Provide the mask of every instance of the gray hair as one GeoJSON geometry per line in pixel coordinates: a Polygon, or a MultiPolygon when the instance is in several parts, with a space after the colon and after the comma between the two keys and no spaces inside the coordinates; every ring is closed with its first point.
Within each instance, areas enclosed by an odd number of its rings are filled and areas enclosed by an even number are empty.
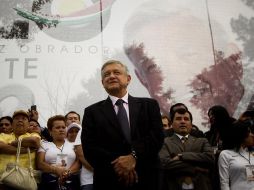
{"type": "Polygon", "coordinates": [[[103,77],[103,71],[106,66],[113,64],[117,64],[121,65],[124,69],[127,75],[129,74],[129,72],[128,67],[121,62],[116,60],[110,60],[106,62],[102,65],[101,70],[101,77],[103,77]]]}

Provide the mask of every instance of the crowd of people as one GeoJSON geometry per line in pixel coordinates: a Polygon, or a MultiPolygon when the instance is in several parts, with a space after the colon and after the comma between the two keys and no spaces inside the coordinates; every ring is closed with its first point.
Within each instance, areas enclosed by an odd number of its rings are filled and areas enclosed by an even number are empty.
{"type": "MultiPolygon", "coordinates": [[[[111,60],[103,65],[101,69],[102,84],[108,94],[108,98],[85,108],[82,123],[79,112],[71,111],[65,115],[54,115],[47,120],[47,127],[41,127],[38,121],[39,114],[37,110],[16,110],[12,116],[4,116],[0,118],[0,178],[9,162],[15,162],[18,140],[22,138],[21,147],[20,166],[29,167],[29,160],[27,156],[27,148],[30,148],[33,168],[40,171],[41,175],[38,184],[38,190],[102,190],[106,189],[115,190],[185,190],[189,189],[202,190],[250,190],[254,188],[254,110],[247,110],[238,118],[232,118],[226,108],[220,105],[215,105],[209,109],[208,114],[210,129],[204,133],[193,122],[192,112],[184,103],[176,103],[169,109],[169,115],[161,115],[160,108],[156,100],[149,98],[139,98],[131,96],[127,91],[127,87],[131,80],[127,67],[119,61],[111,60]]],[[[15,189],[0,181],[0,190],[15,190],[15,189]]]]}

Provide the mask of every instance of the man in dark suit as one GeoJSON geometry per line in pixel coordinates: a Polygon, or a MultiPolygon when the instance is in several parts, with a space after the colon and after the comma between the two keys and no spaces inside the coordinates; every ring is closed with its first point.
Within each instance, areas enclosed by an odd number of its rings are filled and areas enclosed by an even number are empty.
{"type": "Polygon", "coordinates": [[[161,161],[162,167],[164,170],[164,180],[165,184],[164,189],[177,190],[187,189],[204,190],[210,190],[212,189],[209,170],[214,164],[214,158],[213,151],[206,138],[197,138],[191,135],[190,134],[192,126],[192,114],[188,110],[180,108],[174,111],[171,115],[172,126],[174,131],[175,132],[173,136],[165,138],[163,146],[159,154],[161,161]]]}
{"type": "Polygon", "coordinates": [[[85,157],[94,169],[94,190],[140,190],[144,189],[149,190],[157,190],[159,157],[158,153],[163,143],[163,139],[162,124],[159,105],[155,100],[148,98],[138,98],[130,96],[127,91],[127,87],[131,79],[127,67],[118,61],[113,60],[107,62],[102,66],[101,71],[102,83],[109,96],[106,100],[101,101],[90,106],[85,109],[82,125],[83,129],[82,134],[82,144],[85,157]],[[125,112],[127,116],[127,132],[122,128],[121,121],[118,117],[120,111],[120,107],[117,103],[118,99],[122,99],[125,112]]]}

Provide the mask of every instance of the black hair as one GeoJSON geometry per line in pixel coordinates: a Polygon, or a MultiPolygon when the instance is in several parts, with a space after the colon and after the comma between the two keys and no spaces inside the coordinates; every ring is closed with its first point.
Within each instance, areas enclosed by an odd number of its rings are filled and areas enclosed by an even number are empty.
{"type": "Polygon", "coordinates": [[[254,110],[245,110],[247,111],[243,112],[242,117],[250,117],[254,118],[254,110]]]}
{"type": "Polygon", "coordinates": [[[8,120],[12,125],[13,120],[12,117],[8,116],[4,116],[0,118],[0,122],[4,119],[8,120]]]}
{"type": "Polygon", "coordinates": [[[64,117],[65,117],[65,121],[67,121],[67,119],[68,115],[72,113],[78,115],[79,122],[80,120],[80,116],[77,112],[73,111],[69,111],[64,117]]]}
{"type": "Polygon", "coordinates": [[[232,147],[230,148],[236,149],[234,150],[239,151],[240,148],[242,143],[244,142],[245,138],[247,138],[250,132],[254,132],[253,126],[247,121],[242,121],[238,120],[233,123],[232,126],[231,131],[230,129],[229,134],[231,141],[232,147]]]}
{"type": "Polygon", "coordinates": [[[32,121],[37,123],[40,128],[41,128],[40,124],[37,120],[33,119],[30,119],[29,122],[32,121]]]}
{"type": "Polygon", "coordinates": [[[230,116],[226,108],[220,105],[214,105],[216,106],[212,106],[208,111],[208,115],[212,114],[214,118],[214,122],[215,123],[211,124],[210,130],[213,130],[218,129],[221,133],[221,130],[223,130],[231,125],[234,120],[235,122],[235,119],[231,117],[230,116]]]}
{"type": "Polygon", "coordinates": [[[176,103],[170,107],[169,115],[170,118],[172,117],[170,115],[174,113],[173,112],[177,109],[180,109],[176,107],[180,107],[180,106],[185,108],[182,108],[188,110],[187,106],[185,104],[181,103],[176,103]]]}
{"type": "Polygon", "coordinates": [[[193,120],[193,119],[192,115],[190,111],[183,108],[179,108],[175,110],[171,113],[173,114],[170,114],[170,118],[173,123],[173,120],[175,116],[176,113],[183,114],[188,113],[190,117],[191,123],[193,120]]]}

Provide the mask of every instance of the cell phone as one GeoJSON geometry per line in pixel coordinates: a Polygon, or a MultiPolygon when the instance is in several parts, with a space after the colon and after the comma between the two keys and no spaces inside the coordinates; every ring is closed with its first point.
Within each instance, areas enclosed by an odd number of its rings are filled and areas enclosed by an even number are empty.
{"type": "Polygon", "coordinates": [[[32,110],[36,111],[37,110],[37,106],[36,105],[32,105],[31,108],[31,112],[32,110]]]}

